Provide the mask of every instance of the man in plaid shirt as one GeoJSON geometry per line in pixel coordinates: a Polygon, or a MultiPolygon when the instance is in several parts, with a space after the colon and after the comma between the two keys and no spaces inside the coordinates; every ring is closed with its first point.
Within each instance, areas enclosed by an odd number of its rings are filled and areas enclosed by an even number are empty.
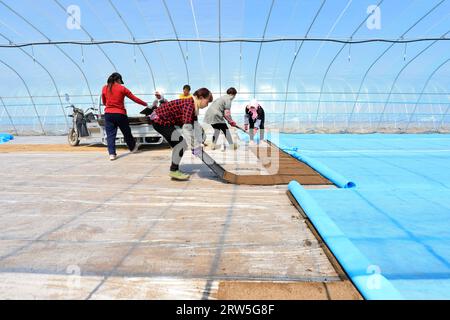
{"type": "Polygon", "coordinates": [[[202,151],[201,142],[202,144],[202,133],[201,126],[197,123],[197,118],[199,110],[208,106],[209,102],[213,100],[212,94],[207,88],[201,88],[195,92],[191,98],[174,100],[167,103],[156,109],[149,118],[153,121],[153,128],[162,135],[172,148],[172,161],[169,175],[172,179],[181,180],[188,180],[190,175],[179,171],[179,164],[184,153],[184,150],[190,147],[195,155],[200,155],[202,151]],[[179,131],[181,126],[182,132],[179,131]]]}

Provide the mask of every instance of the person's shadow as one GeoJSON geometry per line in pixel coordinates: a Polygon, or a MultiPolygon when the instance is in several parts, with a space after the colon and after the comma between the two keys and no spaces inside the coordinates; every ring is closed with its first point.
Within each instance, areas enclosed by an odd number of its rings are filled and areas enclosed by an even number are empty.
{"type": "Polygon", "coordinates": [[[182,171],[183,171],[191,175],[195,174],[199,177],[203,179],[206,179],[216,181],[222,181],[215,173],[204,164],[203,163],[201,164],[181,164],[182,171]]]}

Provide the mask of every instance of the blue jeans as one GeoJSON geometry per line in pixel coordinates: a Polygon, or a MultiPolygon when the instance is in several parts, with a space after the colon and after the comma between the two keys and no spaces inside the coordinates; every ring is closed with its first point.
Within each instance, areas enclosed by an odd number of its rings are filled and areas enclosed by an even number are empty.
{"type": "Polygon", "coordinates": [[[110,155],[116,155],[116,147],[115,143],[117,132],[117,130],[119,127],[124,137],[124,139],[130,151],[134,149],[136,142],[131,132],[127,115],[122,114],[110,113],[105,113],[105,127],[107,138],[108,151],[110,155]]]}

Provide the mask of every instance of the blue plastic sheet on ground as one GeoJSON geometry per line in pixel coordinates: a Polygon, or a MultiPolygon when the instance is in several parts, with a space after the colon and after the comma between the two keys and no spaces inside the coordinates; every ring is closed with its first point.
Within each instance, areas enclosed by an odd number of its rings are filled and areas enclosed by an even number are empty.
{"type": "Polygon", "coordinates": [[[295,158],[307,164],[318,172],[320,172],[323,176],[327,178],[340,188],[351,188],[356,187],[356,184],[335,171],[331,169],[320,161],[317,161],[316,159],[303,155],[296,151],[287,150],[285,151],[295,158]]]}
{"type": "Polygon", "coordinates": [[[293,150],[302,155],[314,159],[353,182],[359,187],[369,188],[429,187],[450,187],[450,166],[449,162],[450,148],[450,135],[440,134],[373,134],[367,135],[335,134],[280,134],[278,140],[269,138],[279,145],[281,149],[288,151],[293,150]]]}
{"type": "Polygon", "coordinates": [[[292,182],[289,187],[331,250],[365,298],[370,299],[450,299],[450,135],[435,134],[425,135],[303,135],[281,134],[278,144],[321,162],[332,170],[354,181],[358,187],[351,189],[340,189],[306,190],[292,182]]]}
{"type": "Polygon", "coordinates": [[[0,143],[4,143],[14,139],[14,137],[10,134],[4,133],[0,133],[0,143]]]}
{"type": "MultiPolygon", "coordinates": [[[[281,145],[280,147],[281,149],[295,158],[307,164],[314,169],[319,172],[325,177],[341,188],[350,188],[355,187],[355,183],[344,177],[338,173],[334,171],[327,166],[321,162],[314,159],[298,152],[297,153],[297,148],[292,148],[285,146],[281,145]]],[[[247,143],[251,140],[247,132],[238,131],[238,135],[240,140],[247,143]]],[[[264,134],[265,139],[270,140],[273,135],[269,131],[264,134]]],[[[259,143],[259,135],[254,136],[254,142],[259,143]]],[[[278,140],[274,143],[278,144],[278,140]]]]}

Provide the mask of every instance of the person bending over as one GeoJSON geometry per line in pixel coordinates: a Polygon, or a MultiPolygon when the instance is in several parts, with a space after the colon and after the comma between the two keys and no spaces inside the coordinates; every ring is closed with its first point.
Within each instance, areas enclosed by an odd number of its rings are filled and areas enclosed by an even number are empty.
{"type": "Polygon", "coordinates": [[[149,116],[155,109],[168,102],[168,100],[164,98],[164,95],[158,91],[156,91],[155,94],[155,99],[153,102],[151,107],[147,107],[143,109],[140,113],[146,115],[144,116],[149,116]]]}
{"type": "Polygon", "coordinates": [[[179,99],[168,102],[155,110],[149,117],[153,122],[154,129],[162,135],[172,148],[172,158],[169,175],[172,179],[181,180],[188,180],[190,175],[180,171],[179,166],[181,159],[186,149],[190,147],[194,155],[201,155],[202,151],[202,130],[197,118],[200,109],[207,107],[213,98],[212,93],[206,88],[201,88],[196,91],[190,99],[179,99]]]}
{"type": "Polygon", "coordinates": [[[264,133],[265,113],[262,107],[256,100],[252,100],[249,105],[245,106],[244,127],[245,131],[249,131],[250,141],[254,141],[254,136],[259,130],[260,136],[260,140],[264,140],[264,133]]]}
{"type": "Polygon", "coordinates": [[[232,127],[236,127],[236,122],[232,119],[230,110],[232,102],[236,95],[238,91],[232,87],[227,90],[227,95],[219,98],[214,101],[208,109],[205,115],[204,122],[211,125],[214,129],[214,133],[213,135],[211,149],[216,149],[216,143],[221,131],[222,131],[226,138],[229,144],[232,149],[237,149],[237,144],[233,143],[233,140],[229,129],[225,121],[226,120],[232,127]]]}
{"type": "Polygon", "coordinates": [[[107,138],[108,151],[110,160],[116,160],[116,142],[117,129],[120,128],[130,152],[136,152],[140,145],[135,140],[131,132],[124,102],[125,97],[127,97],[135,102],[144,106],[149,105],[132,94],[130,90],[123,86],[124,83],[120,74],[115,72],[108,77],[107,83],[102,90],[102,101],[105,108],[105,127],[107,138]]]}

